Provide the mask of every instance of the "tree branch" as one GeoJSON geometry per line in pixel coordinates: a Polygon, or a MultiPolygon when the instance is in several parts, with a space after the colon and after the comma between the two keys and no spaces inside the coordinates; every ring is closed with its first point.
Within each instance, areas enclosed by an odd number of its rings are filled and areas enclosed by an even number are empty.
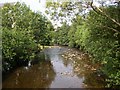
{"type": "Polygon", "coordinates": [[[106,26],[102,26],[102,27],[107,28],[115,32],[120,34],[120,32],[116,29],[106,26]]]}
{"type": "Polygon", "coordinates": [[[100,27],[106,28],[115,32],[120,34],[120,32],[118,30],[111,27],[105,26],[101,25],[103,26],[97,25],[97,27],[98,27],[102,28],[100,27]]]}
{"type": "Polygon", "coordinates": [[[94,11],[99,14],[101,14],[108,18],[113,22],[119,26],[120,26],[120,23],[116,21],[116,20],[112,18],[99,8],[95,6],[93,6],[93,2],[93,1],[89,3],[91,4],[89,4],[94,11]]]}

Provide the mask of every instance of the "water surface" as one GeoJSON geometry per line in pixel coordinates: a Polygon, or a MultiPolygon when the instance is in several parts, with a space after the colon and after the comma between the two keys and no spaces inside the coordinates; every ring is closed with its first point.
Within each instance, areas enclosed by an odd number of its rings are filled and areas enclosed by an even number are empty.
{"type": "Polygon", "coordinates": [[[104,78],[103,78],[98,74],[94,73],[96,72],[96,68],[92,66],[88,57],[88,55],[86,55],[74,49],[70,49],[66,47],[53,46],[55,47],[50,47],[45,49],[44,51],[46,60],[45,61],[41,61],[37,64],[33,65],[29,67],[21,67],[17,69],[8,76],[6,78],[3,82],[3,88],[102,88],[105,86],[104,82],[104,78]],[[61,54],[66,53],[63,55],[61,54]],[[77,56],[76,54],[77,52],[77,56]],[[67,53],[68,52],[70,53],[67,53]]]}

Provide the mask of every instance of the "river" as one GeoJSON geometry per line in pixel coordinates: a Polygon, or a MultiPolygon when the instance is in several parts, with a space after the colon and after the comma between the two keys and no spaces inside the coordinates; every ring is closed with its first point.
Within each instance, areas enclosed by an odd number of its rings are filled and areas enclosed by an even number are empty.
{"type": "Polygon", "coordinates": [[[99,65],[97,64],[91,64],[90,59],[87,54],[85,54],[75,49],[73,49],[66,47],[54,46],[52,46],[45,49],[44,50],[46,60],[42,61],[44,60],[41,61],[37,64],[29,66],[26,66],[18,68],[13,72],[8,75],[3,82],[3,88],[104,88],[105,86],[105,82],[103,76],[102,76],[98,73],[96,73],[99,67],[99,65]]]}

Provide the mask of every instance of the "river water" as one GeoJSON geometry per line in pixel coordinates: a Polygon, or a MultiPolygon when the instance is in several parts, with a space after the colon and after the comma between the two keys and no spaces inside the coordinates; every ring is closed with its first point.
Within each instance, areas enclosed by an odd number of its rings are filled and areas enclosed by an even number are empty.
{"type": "Polygon", "coordinates": [[[8,75],[3,82],[3,88],[102,88],[105,86],[104,79],[99,73],[96,73],[99,65],[92,65],[90,62],[88,55],[85,54],[74,49],[69,49],[71,48],[65,47],[54,46],[52,47],[46,48],[44,51],[46,60],[45,61],[41,61],[37,64],[25,67],[22,67],[18,68],[13,72],[8,75]]]}

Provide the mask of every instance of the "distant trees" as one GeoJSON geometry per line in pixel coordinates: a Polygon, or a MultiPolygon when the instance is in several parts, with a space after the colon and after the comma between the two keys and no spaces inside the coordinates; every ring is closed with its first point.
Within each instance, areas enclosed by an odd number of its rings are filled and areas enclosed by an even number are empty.
{"type": "Polygon", "coordinates": [[[7,4],[5,4],[2,8],[1,6],[2,12],[2,30],[3,34],[2,35],[2,60],[3,62],[2,66],[3,71],[6,71],[17,66],[27,64],[29,60],[32,60],[35,56],[35,52],[39,51],[40,49],[39,47],[38,49],[38,44],[43,45],[49,45],[51,42],[51,34],[49,34],[53,31],[53,27],[51,23],[40,13],[35,13],[30,10],[25,4],[17,3],[13,5],[7,4]]]}
{"type": "Polygon", "coordinates": [[[54,39],[55,39],[54,43],[60,45],[68,45],[69,41],[68,39],[68,35],[67,35],[69,31],[70,28],[69,25],[68,26],[65,22],[62,27],[58,28],[56,32],[55,31],[54,39]]]}

